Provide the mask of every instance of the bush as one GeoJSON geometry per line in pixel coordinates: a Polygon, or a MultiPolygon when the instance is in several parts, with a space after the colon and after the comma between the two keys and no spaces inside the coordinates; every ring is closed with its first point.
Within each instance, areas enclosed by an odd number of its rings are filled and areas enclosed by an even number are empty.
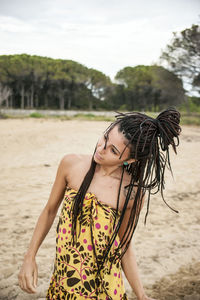
{"type": "Polygon", "coordinates": [[[180,108],[181,110],[187,112],[185,111],[190,112],[199,112],[200,114],[200,98],[196,97],[188,97],[186,101],[180,108]]]}
{"type": "Polygon", "coordinates": [[[34,112],[30,114],[29,117],[36,118],[42,118],[46,117],[42,114],[37,112],[34,112]]]}

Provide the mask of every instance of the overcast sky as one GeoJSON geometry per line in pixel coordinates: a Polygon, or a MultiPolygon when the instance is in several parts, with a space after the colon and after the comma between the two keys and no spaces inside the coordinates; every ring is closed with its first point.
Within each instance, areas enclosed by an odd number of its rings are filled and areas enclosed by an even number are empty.
{"type": "Polygon", "coordinates": [[[147,65],[158,62],[160,54],[172,37],[172,32],[184,30],[193,24],[200,24],[200,0],[82,0],[0,0],[0,54],[15,54],[22,53],[33,54],[55,58],[71,59],[92,68],[98,69],[113,78],[119,70],[127,66],[135,66],[139,64],[145,64],[147,65]]]}

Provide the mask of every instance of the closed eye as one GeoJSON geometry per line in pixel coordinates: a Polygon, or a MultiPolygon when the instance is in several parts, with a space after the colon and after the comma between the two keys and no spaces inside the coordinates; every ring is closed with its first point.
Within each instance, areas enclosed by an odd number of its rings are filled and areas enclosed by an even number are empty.
{"type": "Polygon", "coordinates": [[[111,148],[112,154],[113,152],[116,156],[118,154],[115,150],[114,148],[111,148]]]}

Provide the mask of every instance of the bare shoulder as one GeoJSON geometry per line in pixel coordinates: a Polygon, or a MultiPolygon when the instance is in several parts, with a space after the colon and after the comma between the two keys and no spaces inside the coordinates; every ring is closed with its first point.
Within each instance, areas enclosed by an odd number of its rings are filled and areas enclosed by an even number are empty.
{"type": "Polygon", "coordinates": [[[76,166],[76,167],[80,164],[88,164],[91,159],[91,155],[84,155],[80,154],[82,155],[76,154],[67,154],[62,158],[61,163],[62,165],[69,168],[69,167],[74,166],[72,167],[76,166]]]}
{"type": "Polygon", "coordinates": [[[79,159],[79,155],[75,154],[66,154],[66,156],[65,154],[61,160],[61,164],[63,164],[63,165],[68,167],[73,164],[77,162],[79,159]]]}
{"type": "Polygon", "coordinates": [[[66,154],[62,159],[60,163],[61,167],[63,170],[66,182],[70,185],[76,187],[74,186],[78,186],[79,182],[82,181],[83,178],[85,174],[88,170],[90,165],[92,156],[90,155],[66,154]]]}
{"type": "Polygon", "coordinates": [[[60,164],[64,170],[65,168],[66,174],[67,175],[68,175],[75,170],[76,170],[77,173],[77,170],[84,169],[88,169],[88,167],[90,164],[91,159],[92,157],[91,155],[77,154],[66,154],[62,159],[60,163],[60,164]]]}

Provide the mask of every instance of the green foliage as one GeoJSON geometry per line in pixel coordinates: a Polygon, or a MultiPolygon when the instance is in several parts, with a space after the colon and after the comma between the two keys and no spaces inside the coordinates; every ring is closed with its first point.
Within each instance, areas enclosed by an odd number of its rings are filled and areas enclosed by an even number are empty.
{"type": "Polygon", "coordinates": [[[191,97],[187,96],[185,101],[180,107],[181,110],[185,112],[195,112],[200,113],[200,98],[198,97],[191,97]]]}
{"type": "MultiPolygon", "coordinates": [[[[84,113],[79,113],[73,116],[59,115],[53,115],[43,114],[35,112],[35,113],[30,114],[28,117],[36,118],[53,119],[57,119],[61,121],[75,120],[84,121],[102,121],[113,122],[115,118],[114,117],[104,116],[95,115],[91,113],[83,114],[84,113]]],[[[200,112],[186,113],[188,112],[182,111],[181,112],[181,125],[183,125],[200,126],[200,112]]],[[[23,115],[14,116],[1,113],[0,114],[0,119],[10,118],[13,119],[22,119],[27,118],[27,116],[23,115]]],[[[152,112],[146,112],[146,114],[154,118],[158,115],[158,113],[152,112]]]]}
{"type": "Polygon", "coordinates": [[[114,121],[114,118],[113,117],[109,117],[105,116],[95,115],[91,113],[84,114],[80,113],[76,114],[73,118],[81,120],[99,121],[114,121]]]}
{"type": "Polygon", "coordinates": [[[118,72],[115,78],[121,86],[121,94],[123,94],[124,102],[120,107],[124,107],[130,110],[143,110],[145,111],[150,110],[159,111],[169,106],[176,106],[183,102],[184,98],[184,90],[182,85],[182,81],[175,75],[162,67],[154,65],[152,66],[145,66],[127,67],[118,72]]]}
{"type": "Polygon", "coordinates": [[[34,112],[30,114],[29,117],[34,118],[42,118],[46,117],[42,114],[38,112],[34,112]]]}
{"type": "MultiPolygon", "coordinates": [[[[3,106],[16,108],[47,109],[61,109],[90,110],[139,111],[159,111],[170,106],[181,106],[184,110],[185,92],[182,85],[182,81],[173,73],[160,66],[155,65],[151,66],[145,66],[127,67],[119,71],[116,76],[117,83],[112,83],[109,77],[97,70],[88,68],[74,61],[68,60],[54,59],[46,57],[34,56],[23,54],[21,55],[4,55],[0,56],[0,102],[3,106]]],[[[189,107],[192,111],[198,107],[198,104],[191,103],[189,107]]],[[[87,116],[87,118],[94,118],[94,116],[87,116]]],[[[86,118],[84,115],[80,118],[86,118]]]]}
{"type": "Polygon", "coordinates": [[[181,115],[181,125],[191,125],[200,126],[200,112],[198,113],[188,113],[182,112],[181,115]]]}
{"type": "Polygon", "coordinates": [[[167,62],[169,69],[179,76],[185,79],[185,80],[193,85],[193,87],[200,91],[200,32],[200,25],[192,25],[192,27],[184,30],[179,33],[173,33],[173,38],[171,42],[162,53],[161,57],[161,61],[167,62]]]}
{"type": "Polygon", "coordinates": [[[5,114],[0,112],[0,119],[7,119],[9,117],[5,114]]]}
{"type": "Polygon", "coordinates": [[[109,78],[102,73],[96,70],[88,68],[74,61],[69,60],[53,59],[47,57],[33,56],[25,54],[20,55],[4,55],[0,56],[0,83],[7,86],[11,92],[7,97],[9,99],[2,99],[8,102],[7,106],[19,108],[36,108],[73,109],[78,109],[83,106],[86,109],[96,108],[100,103],[101,100],[105,99],[108,88],[112,84],[109,78]]]}
{"type": "Polygon", "coordinates": [[[126,104],[122,104],[119,108],[119,111],[127,111],[128,109],[127,110],[127,105],[126,104]]]}

